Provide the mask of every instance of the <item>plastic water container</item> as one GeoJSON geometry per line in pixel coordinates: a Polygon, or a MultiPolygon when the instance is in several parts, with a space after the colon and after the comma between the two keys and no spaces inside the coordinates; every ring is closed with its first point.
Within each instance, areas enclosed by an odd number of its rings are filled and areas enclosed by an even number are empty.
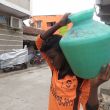
{"type": "Polygon", "coordinates": [[[89,10],[83,11],[69,16],[69,18],[73,24],[73,26],[66,34],[61,40],[60,43],[61,48],[70,66],[76,75],[82,78],[87,79],[93,78],[97,76],[100,72],[102,65],[108,65],[106,64],[110,63],[110,26],[97,22],[92,19],[94,11],[95,10],[91,9],[89,10]]]}

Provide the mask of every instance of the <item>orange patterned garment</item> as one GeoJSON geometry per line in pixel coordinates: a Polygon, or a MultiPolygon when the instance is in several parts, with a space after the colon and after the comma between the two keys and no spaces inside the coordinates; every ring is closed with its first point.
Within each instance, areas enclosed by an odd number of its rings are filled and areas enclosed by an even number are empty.
{"type": "MultiPolygon", "coordinates": [[[[77,77],[75,76],[71,76],[67,75],[62,79],[58,80],[58,71],[54,68],[53,64],[52,66],[48,57],[45,53],[41,52],[43,57],[44,57],[50,67],[50,70],[51,68],[53,75],[52,73],[51,83],[50,90],[49,99],[49,103],[48,110],[73,110],[74,102],[74,101],[76,97],[76,91],[78,83],[77,77]]],[[[90,88],[90,81],[88,80],[84,80],[80,88],[81,92],[80,96],[79,97],[78,110],[86,110],[86,108],[85,107],[89,96],[90,88]],[[81,106],[82,108],[82,109],[80,108],[81,106]]],[[[42,45],[43,40],[38,35],[36,42],[37,47],[40,51],[40,49],[42,45]]]]}

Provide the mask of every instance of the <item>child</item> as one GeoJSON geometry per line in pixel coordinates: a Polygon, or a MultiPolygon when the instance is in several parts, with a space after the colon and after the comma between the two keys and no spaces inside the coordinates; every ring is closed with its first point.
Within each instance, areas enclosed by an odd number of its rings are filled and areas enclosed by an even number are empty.
{"type": "Polygon", "coordinates": [[[74,71],[72,71],[68,63],[65,58],[59,45],[59,43],[62,37],[61,35],[54,34],[59,28],[66,25],[70,22],[68,18],[68,15],[70,14],[65,14],[61,20],[52,27],[45,32],[42,33],[37,39],[36,44],[38,48],[47,62],[50,67],[52,72],[52,76],[50,90],[49,101],[49,105],[48,110],[98,110],[98,105],[99,107],[98,101],[97,92],[99,85],[108,80],[109,80],[110,76],[110,67],[108,64],[107,66],[102,68],[100,73],[98,77],[94,79],[86,80],[75,76],[74,71]]]}

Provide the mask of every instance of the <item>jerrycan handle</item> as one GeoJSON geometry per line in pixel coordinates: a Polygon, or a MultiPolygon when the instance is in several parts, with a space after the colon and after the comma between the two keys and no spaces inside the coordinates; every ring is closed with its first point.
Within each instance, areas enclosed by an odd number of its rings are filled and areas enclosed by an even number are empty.
{"type": "Polygon", "coordinates": [[[83,21],[90,19],[92,19],[95,9],[92,8],[92,9],[87,10],[83,11],[73,14],[69,15],[69,17],[68,17],[70,20],[74,25],[74,26],[78,24],[83,21]]]}

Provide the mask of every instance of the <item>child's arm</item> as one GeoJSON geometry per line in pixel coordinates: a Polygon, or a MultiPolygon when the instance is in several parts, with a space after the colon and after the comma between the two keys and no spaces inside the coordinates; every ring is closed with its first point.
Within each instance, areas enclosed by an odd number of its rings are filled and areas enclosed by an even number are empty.
{"type": "Polygon", "coordinates": [[[98,110],[99,105],[98,98],[98,87],[103,83],[109,80],[110,78],[110,65],[107,65],[107,67],[104,67],[102,68],[100,73],[98,77],[94,79],[89,80],[91,81],[91,86],[90,93],[86,108],[88,108],[85,110],[98,110]]]}
{"type": "Polygon", "coordinates": [[[60,21],[53,26],[45,32],[41,34],[41,38],[44,40],[47,40],[45,39],[53,35],[55,31],[56,32],[60,27],[61,29],[61,27],[66,25],[70,22],[68,18],[69,14],[70,13],[66,14],[65,14],[60,21]]]}

